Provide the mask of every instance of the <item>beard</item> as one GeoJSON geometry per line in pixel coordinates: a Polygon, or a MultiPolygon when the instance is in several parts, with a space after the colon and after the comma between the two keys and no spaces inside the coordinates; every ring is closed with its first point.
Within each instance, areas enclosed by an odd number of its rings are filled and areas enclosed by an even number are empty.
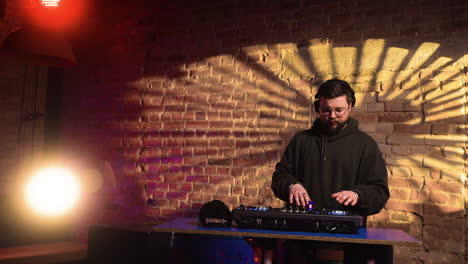
{"type": "Polygon", "coordinates": [[[346,126],[348,119],[344,120],[346,121],[340,121],[336,119],[320,119],[320,124],[322,128],[323,132],[324,132],[329,135],[333,135],[337,133],[343,129],[346,126]]]}

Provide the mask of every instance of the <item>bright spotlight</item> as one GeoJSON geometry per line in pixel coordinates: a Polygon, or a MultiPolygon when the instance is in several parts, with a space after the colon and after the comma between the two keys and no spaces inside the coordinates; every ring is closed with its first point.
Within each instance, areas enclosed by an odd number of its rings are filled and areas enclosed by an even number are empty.
{"type": "Polygon", "coordinates": [[[80,187],[78,181],[71,171],[63,168],[48,168],[39,171],[33,176],[26,189],[27,200],[34,210],[42,214],[51,215],[57,215],[63,213],[69,209],[71,209],[79,197],[80,187]]]}
{"type": "Polygon", "coordinates": [[[40,3],[45,7],[58,7],[59,5],[60,0],[41,0],[40,3]]]}

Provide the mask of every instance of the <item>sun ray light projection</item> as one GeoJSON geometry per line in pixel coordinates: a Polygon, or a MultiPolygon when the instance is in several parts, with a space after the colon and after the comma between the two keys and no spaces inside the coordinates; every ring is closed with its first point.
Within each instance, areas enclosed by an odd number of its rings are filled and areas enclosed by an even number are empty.
{"type": "MultiPolygon", "coordinates": [[[[348,80],[355,89],[358,100],[354,115],[361,123],[361,128],[370,134],[380,145],[393,178],[411,183],[447,181],[463,183],[466,177],[466,166],[462,158],[467,141],[465,130],[467,95],[466,86],[459,76],[466,64],[466,54],[457,60],[443,55],[440,43],[428,42],[400,47],[382,39],[368,39],[359,46],[336,46],[331,41],[311,40],[309,46],[294,47],[290,45],[270,50],[261,46],[242,49],[238,55],[223,54],[207,58],[191,65],[180,66],[181,76],[163,85],[158,81],[141,93],[132,91],[136,102],[143,102],[144,120],[136,134],[143,139],[133,139],[145,146],[139,151],[127,151],[136,154],[130,158],[148,177],[147,186],[157,186],[145,189],[147,197],[153,198],[179,196],[197,202],[220,198],[230,203],[274,205],[275,199],[268,190],[246,196],[251,187],[268,185],[274,167],[290,137],[296,131],[309,128],[315,117],[312,106],[313,96],[319,84],[329,78],[335,77],[348,80]],[[186,180],[188,195],[160,188],[186,180]],[[443,169],[439,178],[433,174],[434,169],[443,169]],[[155,113],[153,109],[162,109],[163,113],[155,113]],[[456,148],[447,152],[446,146],[456,148]]],[[[414,204],[408,193],[412,190],[392,186],[394,192],[408,195],[391,198],[414,204]]]]}

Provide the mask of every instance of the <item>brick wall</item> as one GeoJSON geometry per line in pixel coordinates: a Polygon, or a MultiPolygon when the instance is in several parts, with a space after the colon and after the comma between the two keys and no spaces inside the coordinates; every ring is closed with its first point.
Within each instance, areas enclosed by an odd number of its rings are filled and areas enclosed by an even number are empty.
{"type": "Polygon", "coordinates": [[[362,0],[340,1],[199,1],[196,5],[178,1],[167,3],[112,1],[101,1],[91,8],[79,31],[72,36],[79,61],[79,66],[66,71],[61,152],[89,167],[100,167],[105,161],[110,164],[116,176],[117,188],[98,197],[111,202],[112,207],[100,204],[99,210],[87,212],[91,221],[119,221],[123,219],[160,221],[180,216],[195,217],[202,203],[215,199],[221,199],[231,208],[240,204],[281,206],[268,187],[273,169],[289,139],[295,132],[309,128],[315,116],[310,103],[320,82],[333,77],[348,80],[356,90],[358,102],[353,114],[360,122],[362,130],[367,132],[379,143],[388,166],[391,197],[384,210],[370,219],[369,225],[373,227],[400,228],[423,241],[423,248],[398,247],[395,251],[398,263],[464,263],[466,256],[466,226],[467,129],[468,5],[463,1],[390,1],[383,3],[362,0]]]}

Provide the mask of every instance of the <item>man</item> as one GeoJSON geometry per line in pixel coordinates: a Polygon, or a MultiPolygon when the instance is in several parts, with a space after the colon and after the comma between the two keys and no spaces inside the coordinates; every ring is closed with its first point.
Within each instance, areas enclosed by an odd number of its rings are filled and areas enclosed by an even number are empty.
{"type": "Polygon", "coordinates": [[[370,136],[358,129],[358,121],[349,116],[355,103],[355,97],[354,92],[347,82],[336,79],[326,81],[320,86],[315,98],[314,107],[318,115],[311,129],[300,132],[292,138],[281,159],[277,164],[273,174],[271,187],[276,196],[285,201],[300,206],[305,206],[311,200],[315,209],[353,210],[363,216],[375,214],[381,210],[389,198],[389,192],[386,167],[377,144],[370,136]]]}

